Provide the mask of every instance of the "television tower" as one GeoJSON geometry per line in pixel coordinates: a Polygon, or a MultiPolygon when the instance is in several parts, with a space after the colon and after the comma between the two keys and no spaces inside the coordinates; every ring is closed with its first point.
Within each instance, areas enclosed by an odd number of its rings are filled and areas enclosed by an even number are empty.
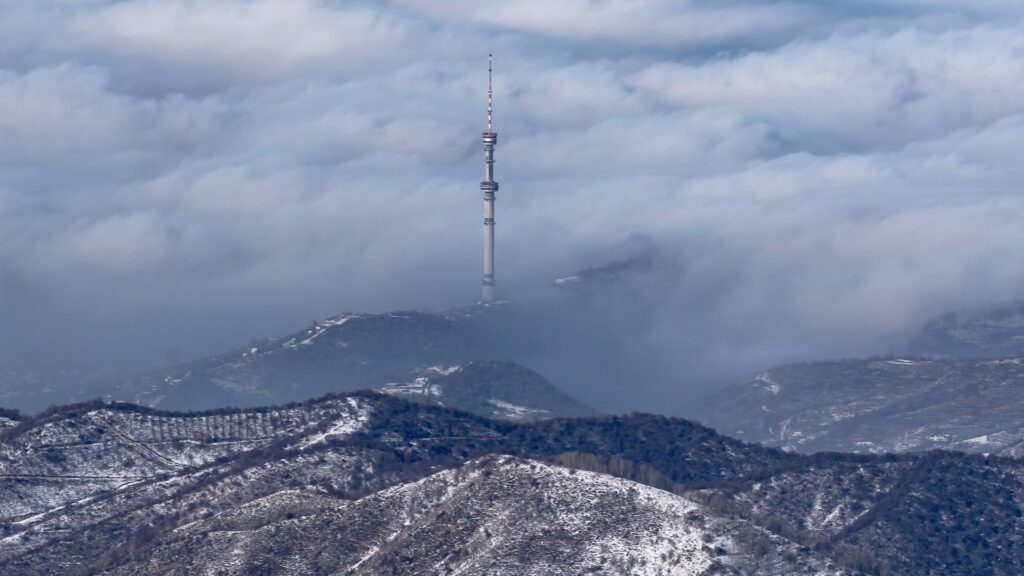
{"type": "Polygon", "coordinates": [[[497,135],[493,130],[492,55],[489,54],[488,81],[487,131],[483,133],[483,139],[485,162],[484,180],[480,185],[484,200],[484,269],[482,287],[482,302],[487,303],[493,302],[495,298],[494,255],[494,208],[495,194],[499,187],[498,183],[493,180],[494,151],[497,140],[497,135]]]}

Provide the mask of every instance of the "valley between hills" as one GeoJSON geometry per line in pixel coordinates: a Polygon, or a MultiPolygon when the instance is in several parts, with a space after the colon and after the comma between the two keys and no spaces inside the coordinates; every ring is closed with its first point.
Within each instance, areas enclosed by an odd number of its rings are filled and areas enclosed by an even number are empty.
{"type": "Polygon", "coordinates": [[[5,574],[581,574],[1016,574],[1024,570],[1024,461],[1018,459],[1024,422],[1017,396],[1023,363],[1013,358],[878,358],[779,366],[707,399],[694,420],[649,414],[605,415],[566,394],[540,374],[512,361],[483,359],[498,337],[489,329],[492,310],[471,308],[445,313],[346,314],[321,321],[298,333],[125,381],[104,398],[32,413],[0,412],[0,558],[5,574]]]}

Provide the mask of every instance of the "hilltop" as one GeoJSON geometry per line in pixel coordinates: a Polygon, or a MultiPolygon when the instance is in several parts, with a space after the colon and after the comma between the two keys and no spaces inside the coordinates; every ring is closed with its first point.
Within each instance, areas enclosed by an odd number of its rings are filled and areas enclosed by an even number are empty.
{"type": "Polygon", "coordinates": [[[783,365],[760,374],[748,382],[727,388],[700,405],[699,419],[725,433],[746,440],[803,452],[832,451],[881,453],[943,449],[1017,456],[1024,455],[1024,358],[941,360],[937,359],[884,357],[868,359],[830,361],[783,365]]]}
{"type": "Polygon", "coordinates": [[[546,420],[524,424],[486,419],[464,412],[373,393],[357,393],[284,406],[178,414],[125,404],[94,403],[57,408],[14,425],[0,437],[0,515],[5,536],[0,542],[0,560],[7,574],[189,574],[199,566],[219,565],[228,574],[248,574],[257,567],[275,574],[509,572],[684,574],[790,573],[795,574],[1016,574],[1024,567],[1021,525],[1024,470],[1021,461],[945,452],[895,456],[825,454],[801,456],[733,440],[686,420],[647,415],[546,420]]]}

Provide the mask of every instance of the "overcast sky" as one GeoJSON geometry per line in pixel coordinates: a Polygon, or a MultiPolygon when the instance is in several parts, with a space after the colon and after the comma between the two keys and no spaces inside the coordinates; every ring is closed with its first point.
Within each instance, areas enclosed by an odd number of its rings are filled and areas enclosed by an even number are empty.
{"type": "Polygon", "coordinates": [[[231,347],[258,336],[287,333],[335,312],[450,306],[477,298],[481,263],[480,133],[484,125],[487,53],[496,54],[498,287],[506,297],[601,261],[633,235],[644,235],[686,264],[665,288],[661,330],[699,329],[715,362],[740,353],[754,364],[789,358],[878,352],[938,312],[1017,299],[1024,284],[1024,200],[1020,192],[1024,130],[1024,4],[1011,0],[768,1],[640,0],[395,0],[384,2],[289,0],[0,0],[0,362],[111,363],[130,370],[231,347]]]}

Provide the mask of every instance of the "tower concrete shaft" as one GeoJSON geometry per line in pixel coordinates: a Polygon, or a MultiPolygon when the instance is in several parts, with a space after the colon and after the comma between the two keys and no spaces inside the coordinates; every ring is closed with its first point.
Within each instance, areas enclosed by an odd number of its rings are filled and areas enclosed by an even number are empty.
{"type": "Polygon", "coordinates": [[[495,301],[494,242],[495,208],[495,194],[499,188],[498,184],[494,179],[494,151],[497,141],[497,134],[493,130],[493,101],[492,78],[492,64],[489,54],[488,84],[487,131],[483,133],[483,141],[485,157],[485,166],[484,179],[480,185],[484,200],[484,269],[482,287],[482,302],[489,303],[495,301]]]}

